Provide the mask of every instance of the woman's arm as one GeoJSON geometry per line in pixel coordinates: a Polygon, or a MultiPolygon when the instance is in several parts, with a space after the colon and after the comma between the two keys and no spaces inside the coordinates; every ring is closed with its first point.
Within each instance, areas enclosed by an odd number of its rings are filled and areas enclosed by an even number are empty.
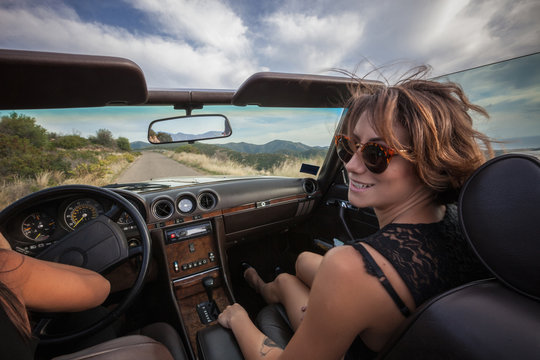
{"type": "Polygon", "coordinates": [[[100,305],[108,296],[110,289],[110,284],[106,279],[96,272],[78,267],[50,262],[28,257],[11,250],[0,250],[0,278],[19,298],[28,308],[39,311],[50,312],[73,312],[85,310],[100,305]]]}
{"type": "Polygon", "coordinates": [[[11,250],[11,247],[9,243],[5,237],[0,233],[0,249],[4,249],[11,250]]]}
{"type": "Polygon", "coordinates": [[[277,359],[283,350],[277,344],[267,337],[253,324],[244,308],[238,304],[234,304],[227,307],[218,317],[218,322],[223,326],[232,330],[238,342],[243,354],[246,359],[277,359]]]}

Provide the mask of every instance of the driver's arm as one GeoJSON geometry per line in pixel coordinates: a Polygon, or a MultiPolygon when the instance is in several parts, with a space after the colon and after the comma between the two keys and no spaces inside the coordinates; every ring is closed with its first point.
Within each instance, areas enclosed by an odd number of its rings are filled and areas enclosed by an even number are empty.
{"type": "Polygon", "coordinates": [[[11,250],[11,247],[9,243],[5,237],[0,232],[0,249],[6,249],[11,250]]]}
{"type": "Polygon", "coordinates": [[[89,309],[100,305],[108,296],[110,289],[110,282],[99,274],[93,271],[73,266],[45,261],[23,255],[11,250],[0,250],[0,280],[16,294],[25,306],[33,310],[48,312],[74,312],[89,309]]]}

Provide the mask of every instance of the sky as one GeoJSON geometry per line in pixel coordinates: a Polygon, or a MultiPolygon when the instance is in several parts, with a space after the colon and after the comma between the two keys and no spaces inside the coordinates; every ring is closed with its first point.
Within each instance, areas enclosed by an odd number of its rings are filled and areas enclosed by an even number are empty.
{"type": "Polygon", "coordinates": [[[296,72],[321,74],[333,68],[355,71],[361,76],[374,68],[398,61],[407,64],[430,64],[434,75],[448,73],[530,53],[540,51],[540,1],[534,0],[220,0],[0,0],[0,48],[64,52],[125,57],[135,62],[142,68],[150,88],[236,88],[250,75],[259,71],[296,72]]]}
{"type": "MultiPolygon", "coordinates": [[[[540,51],[540,0],[222,0],[0,0],[0,48],[60,52],[124,57],[137,63],[144,72],[149,88],[218,88],[235,89],[254,72],[265,71],[329,74],[329,69],[343,69],[363,76],[377,68],[392,69],[389,80],[400,71],[395,68],[406,69],[419,64],[431,64],[433,77],[540,51]]],[[[493,115],[488,125],[481,123],[481,130],[488,129],[497,137],[540,135],[538,86],[533,86],[528,95],[521,93],[521,101],[514,101],[511,107],[506,100],[498,107],[489,102],[508,93],[507,82],[494,87],[493,76],[489,74],[484,78],[491,81],[490,90],[499,90],[486,96],[480,83],[470,84],[471,99],[478,95],[493,115]],[[527,125],[518,129],[508,120],[509,116],[527,125]],[[522,110],[525,104],[529,115],[522,110]]],[[[281,134],[246,133],[242,126],[255,120],[247,116],[232,119],[234,140],[261,144],[274,138],[293,140],[302,137],[292,127],[283,125],[281,134]]],[[[308,145],[327,145],[335,126],[335,113],[328,117],[322,116],[319,124],[302,128],[308,145]]],[[[77,115],[78,123],[69,128],[70,118],[69,110],[58,110],[54,115],[59,126],[66,126],[74,133],[93,134],[83,126],[92,124],[93,114],[77,115]]],[[[144,140],[139,122],[133,129],[124,128],[114,129],[115,136],[125,136],[132,140],[144,140]]],[[[156,118],[154,114],[141,114],[139,110],[140,121],[145,123],[156,118]]],[[[310,114],[305,117],[306,123],[319,115],[310,114]]],[[[464,84],[468,76],[457,76],[464,84]]],[[[517,79],[529,76],[525,70],[517,79]]],[[[257,127],[265,127],[263,117],[257,127]]],[[[163,112],[163,117],[176,115],[163,112]]]]}

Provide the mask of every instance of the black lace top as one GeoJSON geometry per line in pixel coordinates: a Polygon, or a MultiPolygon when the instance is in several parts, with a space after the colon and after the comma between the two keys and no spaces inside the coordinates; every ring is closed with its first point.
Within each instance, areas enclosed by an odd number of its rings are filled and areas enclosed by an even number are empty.
{"type": "MultiPolygon", "coordinates": [[[[418,306],[428,299],[449,289],[471,281],[489,277],[489,273],[477,258],[463,236],[458,223],[456,205],[447,205],[446,214],[441,222],[428,224],[388,224],[375,233],[359,241],[370,245],[389,261],[400,275],[413,296],[416,306],[418,306]]],[[[374,271],[368,266],[366,260],[366,269],[369,274],[375,275],[374,271]]]]}

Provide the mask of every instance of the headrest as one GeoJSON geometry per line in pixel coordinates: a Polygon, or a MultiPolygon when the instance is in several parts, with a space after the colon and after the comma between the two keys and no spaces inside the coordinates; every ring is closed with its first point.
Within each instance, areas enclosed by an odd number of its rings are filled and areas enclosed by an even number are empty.
{"type": "Polygon", "coordinates": [[[540,162],[536,157],[520,154],[509,154],[492,159],[476,170],[463,187],[459,199],[459,217],[464,234],[481,260],[498,279],[515,290],[536,299],[540,299],[540,162]]]}

